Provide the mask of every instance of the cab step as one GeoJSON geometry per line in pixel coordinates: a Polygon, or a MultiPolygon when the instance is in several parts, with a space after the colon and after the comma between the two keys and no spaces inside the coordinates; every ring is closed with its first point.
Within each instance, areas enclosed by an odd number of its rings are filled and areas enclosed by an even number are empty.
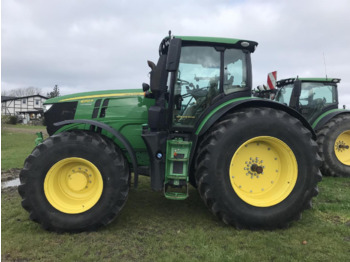
{"type": "Polygon", "coordinates": [[[167,140],[166,160],[166,168],[164,186],[164,194],[167,199],[178,200],[184,200],[189,196],[188,191],[188,183],[189,179],[188,175],[189,163],[189,157],[191,149],[192,142],[188,141],[185,141],[181,138],[176,138],[168,141],[167,140]]]}

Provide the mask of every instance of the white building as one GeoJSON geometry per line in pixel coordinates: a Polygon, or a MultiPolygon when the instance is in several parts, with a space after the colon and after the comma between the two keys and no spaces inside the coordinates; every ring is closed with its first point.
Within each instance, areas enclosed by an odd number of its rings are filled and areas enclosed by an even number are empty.
{"type": "Polygon", "coordinates": [[[39,118],[43,116],[43,103],[49,98],[39,95],[30,95],[32,96],[18,97],[1,96],[1,115],[7,115],[18,116],[24,119],[34,119],[39,118]]]}

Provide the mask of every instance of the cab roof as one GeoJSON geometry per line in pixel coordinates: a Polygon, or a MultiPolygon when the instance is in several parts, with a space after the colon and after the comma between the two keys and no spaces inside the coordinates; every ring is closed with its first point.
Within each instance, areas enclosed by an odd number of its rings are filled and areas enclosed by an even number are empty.
{"type": "Polygon", "coordinates": [[[183,41],[190,42],[194,42],[208,43],[221,45],[236,48],[249,50],[250,52],[254,52],[258,44],[257,42],[249,40],[238,39],[232,38],[211,37],[196,36],[174,36],[174,38],[179,38],[183,41]]]}
{"type": "Polygon", "coordinates": [[[338,78],[287,78],[289,79],[284,79],[277,81],[277,85],[278,87],[286,85],[291,83],[295,83],[293,82],[298,79],[299,80],[303,82],[314,82],[331,83],[338,83],[342,80],[338,78]]]}

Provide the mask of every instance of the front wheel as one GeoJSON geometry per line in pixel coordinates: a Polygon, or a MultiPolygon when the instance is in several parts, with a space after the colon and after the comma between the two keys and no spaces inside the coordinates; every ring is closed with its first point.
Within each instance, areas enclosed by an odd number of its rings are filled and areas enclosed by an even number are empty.
{"type": "Polygon", "coordinates": [[[128,183],[129,171],[127,163],[119,149],[109,140],[97,134],[80,131],[72,131],[58,134],[50,137],[34,149],[31,155],[27,158],[23,169],[20,174],[21,185],[19,187],[19,192],[22,197],[22,205],[30,214],[31,219],[39,223],[46,229],[61,232],[76,232],[88,230],[93,230],[102,225],[106,225],[114,219],[126,202],[129,188],[128,183]]]}
{"type": "Polygon", "coordinates": [[[247,108],[225,116],[210,129],[201,142],[197,159],[196,178],[200,195],[211,211],[226,223],[242,228],[258,229],[262,228],[269,229],[285,227],[292,221],[300,218],[302,211],[311,206],[311,199],[318,194],[317,183],[322,179],[318,168],[320,162],[317,156],[317,145],[311,137],[311,132],[304,127],[299,120],[282,111],[269,108],[247,108]]]}

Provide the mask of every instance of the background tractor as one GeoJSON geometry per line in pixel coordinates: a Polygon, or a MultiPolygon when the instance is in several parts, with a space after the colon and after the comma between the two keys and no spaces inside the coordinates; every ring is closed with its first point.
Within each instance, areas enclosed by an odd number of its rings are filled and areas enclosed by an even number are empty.
{"type": "Polygon", "coordinates": [[[48,230],[75,232],[94,229],[111,222],[120,212],[127,200],[132,171],[134,175],[134,185],[137,186],[139,175],[149,175],[152,190],[163,191],[167,199],[182,200],[188,198],[188,183],[194,184],[209,210],[224,222],[238,228],[269,229],[285,227],[292,221],[299,219],[303,210],[311,207],[311,199],[318,194],[317,184],[321,179],[319,168],[320,163],[317,153],[316,137],[311,126],[300,114],[285,105],[275,102],[251,97],[252,82],[251,55],[257,46],[257,42],[237,39],[202,37],[168,36],[160,43],[158,64],[148,61],[150,72],[150,84],[143,84],[143,90],[110,90],[68,95],[47,100],[45,104],[45,117],[50,137],[43,141],[39,136],[37,146],[26,160],[20,178],[19,192],[23,199],[21,204],[30,214],[30,218],[48,230]]]}
{"type": "Polygon", "coordinates": [[[338,96],[337,85],[341,79],[329,78],[289,78],[277,82],[278,90],[276,94],[275,100],[289,106],[302,114],[308,121],[316,132],[319,149],[319,154],[323,160],[323,164],[321,168],[323,174],[333,176],[350,177],[350,110],[338,109],[338,96]]]}

